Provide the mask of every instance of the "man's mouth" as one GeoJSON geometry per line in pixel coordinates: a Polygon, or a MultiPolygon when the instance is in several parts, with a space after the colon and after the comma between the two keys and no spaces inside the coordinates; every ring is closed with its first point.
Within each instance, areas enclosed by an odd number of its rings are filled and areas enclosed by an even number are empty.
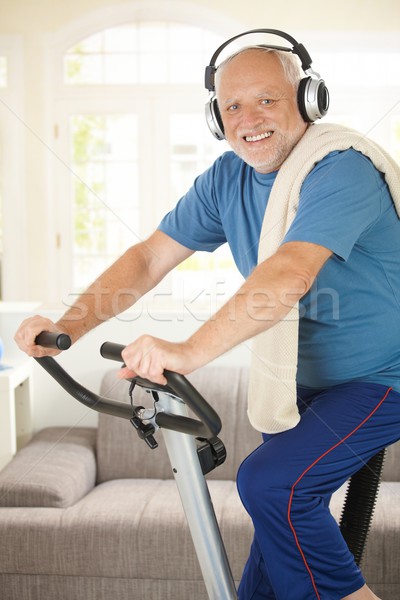
{"type": "Polygon", "coordinates": [[[267,132],[252,136],[245,136],[244,138],[246,142],[255,142],[260,141],[264,139],[268,138],[274,133],[271,131],[269,131],[267,132]]]}

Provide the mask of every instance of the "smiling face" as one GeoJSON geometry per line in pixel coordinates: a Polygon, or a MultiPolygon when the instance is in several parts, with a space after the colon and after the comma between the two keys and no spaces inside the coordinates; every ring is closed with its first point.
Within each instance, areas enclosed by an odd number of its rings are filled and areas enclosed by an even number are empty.
{"type": "Polygon", "coordinates": [[[268,173],[278,169],[305,132],[307,127],[298,110],[296,88],[286,77],[282,64],[275,53],[254,49],[249,49],[237,55],[225,64],[217,74],[216,87],[217,99],[227,141],[238,156],[260,173],[268,173]]]}

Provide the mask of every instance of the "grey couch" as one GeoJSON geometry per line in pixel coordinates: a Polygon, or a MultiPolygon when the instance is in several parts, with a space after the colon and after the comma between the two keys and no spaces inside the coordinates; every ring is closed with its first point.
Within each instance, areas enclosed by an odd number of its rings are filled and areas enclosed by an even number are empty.
{"type": "MultiPolygon", "coordinates": [[[[156,435],[160,448],[151,451],[139,438],[128,421],[100,414],[98,428],[50,428],[40,431],[0,474],[0,597],[5,600],[207,600],[205,590],[160,432],[156,435]]],[[[226,463],[208,475],[209,487],[235,579],[239,580],[252,538],[251,523],[239,500],[235,484],[235,474],[242,459],[260,443],[260,435],[250,427],[246,415],[247,370],[215,366],[202,369],[189,378],[221,415],[223,427],[220,435],[229,451],[226,463]]],[[[385,600],[400,599],[400,444],[391,447],[387,460],[376,513],[363,564],[363,571],[371,587],[385,600]]],[[[108,397],[128,401],[126,382],[118,382],[114,370],[104,376],[101,392],[108,397]]],[[[331,510],[337,518],[340,514],[345,490],[339,490],[332,499],[331,510]]]]}

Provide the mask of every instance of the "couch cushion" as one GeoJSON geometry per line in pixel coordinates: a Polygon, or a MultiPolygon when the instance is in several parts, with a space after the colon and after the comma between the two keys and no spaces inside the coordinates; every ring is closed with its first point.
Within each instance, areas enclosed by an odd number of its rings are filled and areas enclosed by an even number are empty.
{"type": "MultiPolygon", "coordinates": [[[[247,417],[247,399],[248,369],[212,365],[200,369],[187,377],[192,383],[220,415],[222,422],[221,438],[227,448],[227,461],[207,476],[211,479],[235,479],[238,467],[244,458],[261,443],[261,435],[251,427],[247,417]]],[[[105,415],[99,415],[97,446],[98,468],[98,482],[119,478],[139,477],[144,478],[171,478],[172,474],[161,432],[155,434],[160,447],[152,451],[144,442],[139,439],[130,423],[122,419],[105,415]]],[[[103,379],[100,394],[116,400],[129,402],[128,392],[129,384],[125,381],[118,380],[116,375],[117,371],[113,370],[107,373],[103,379]]],[[[134,403],[152,407],[152,397],[137,386],[134,393],[134,403]]]]}
{"type": "MultiPolygon", "coordinates": [[[[148,579],[155,578],[159,579],[200,581],[202,578],[176,485],[173,480],[155,480],[141,479],[109,481],[99,485],[73,506],[64,510],[31,508],[0,509],[0,572],[101,577],[115,577],[148,579]]],[[[234,482],[213,480],[210,484],[210,492],[236,579],[240,576],[247,555],[252,534],[252,525],[239,499],[234,482]]]]}
{"type": "Polygon", "coordinates": [[[55,427],[43,430],[35,436],[31,442],[17,454],[14,458],[0,473],[0,506],[15,507],[51,507],[58,508],[70,506],[85,495],[95,485],[96,471],[95,453],[94,449],[96,436],[95,429],[87,428],[76,428],[72,430],[68,428],[55,427]]]}

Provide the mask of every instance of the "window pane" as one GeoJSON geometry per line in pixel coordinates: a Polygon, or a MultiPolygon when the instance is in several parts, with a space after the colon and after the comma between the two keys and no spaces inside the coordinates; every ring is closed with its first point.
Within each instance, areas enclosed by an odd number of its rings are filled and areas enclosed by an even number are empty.
{"type": "Polygon", "coordinates": [[[171,179],[172,183],[171,198],[171,203],[175,203],[177,199],[185,193],[192,184],[196,176],[209,167],[213,161],[228,147],[223,143],[216,143],[213,139],[205,123],[204,114],[193,113],[191,114],[175,114],[170,117],[171,163],[171,179]]]}
{"type": "MultiPolygon", "coordinates": [[[[170,167],[171,171],[171,207],[186,192],[193,183],[195,177],[209,167],[212,163],[226,148],[225,144],[216,144],[204,123],[204,114],[175,114],[170,117],[171,159],[170,167]]],[[[183,263],[174,272],[172,278],[173,296],[178,297],[191,298],[196,299],[196,306],[213,309],[212,303],[219,305],[227,300],[238,288],[242,279],[236,268],[229,247],[225,245],[212,254],[205,252],[198,252],[183,263]]]]}
{"type": "Polygon", "coordinates": [[[143,84],[158,83],[168,83],[168,69],[167,71],[168,60],[166,55],[152,54],[148,54],[142,53],[140,57],[139,81],[143,84]]]}
{"type": "Polygon", "coordinates": [[[79,53],[74,54],[70,53],[64,57],[64,70],[66,81],[72,84],[93,84],[102,82],[104,79],[104,73],[102,56],[100,55],[79,54],[79,53]]]}
{"type": "Polygon", "coordinates": [[[164,23],[141,23],[139,26],[139,45],[140,53],[155,53],[160,56],[165,55],[168,50],[168,24],[164,23]]]}
{"type": "Polygon", "coordinates": [[[103,45],[103,33],[97,33],[86,38],[80,41],[72,50],[73,53],[77,51],[80,53],[88,53],[101,52],[103,45]]]}
{"type": "Polygon", "coordinates": [[[135,54],[119,54],[117,55],[106,55],[104,58],[104,78],[107,84],[134,84],[138,79],[138,56],[135,54]]]}
{"type": "Polygon", "coordinates": [[[135,233],[138,229],[139,221],[138,197],[137,136],[137,119],[135,115],[75,115],[70,118],[73,189],[73,275],[74,289],[80,291],[136,240],[135,233]]]}
{"type": "Polygon", "coordinates": [[[7,87],[8,83],[8,74],[7,57],[5,56],[0,56],[0,88],[4,88],[7,87]]]}
{"type": "Polygon", "coordinates": [[[184,84],[189,83],[201,83],[205,66],[208,62],[212,52],[222,40],[220,37],[202,28],[175,23],[142,22],[113,27],[83,40],[69,49],[64,58],[64,81],[68,84],[143,84],[166,83],[184,84]]]}
{"type": "MultiPolygon", "coordinates": [[[[171,24],[169,27],[170,31],[169,40],[169,50],[174,53],[187,54],[192,54],[198,51],[198,48],[204,47],[205,30],[201,28],[187,25],[183,26],[178,24],[171,24]]],[[[211,51],[214,46],[210,46],[211,51]]]]}
{"type": "Polygon", "coordinates": [[[204,78],[204,73],[205,67],[204,56],[197,54],[190,54],[180,52],[176,53],[171,53],[168,58],[169,73],[168,76],[169,81],[172,81],[177,83],[182,82],[186,84],[198,84],[202,82],[204,78]]]}
{"type": "Polygon", "coordinates": [[[138,26],[135,24],[129,24],[108,29],[104,31],[104,50],[106,53],[121,52],[133,53],[137,52],[138,46],[138,26]]]}

